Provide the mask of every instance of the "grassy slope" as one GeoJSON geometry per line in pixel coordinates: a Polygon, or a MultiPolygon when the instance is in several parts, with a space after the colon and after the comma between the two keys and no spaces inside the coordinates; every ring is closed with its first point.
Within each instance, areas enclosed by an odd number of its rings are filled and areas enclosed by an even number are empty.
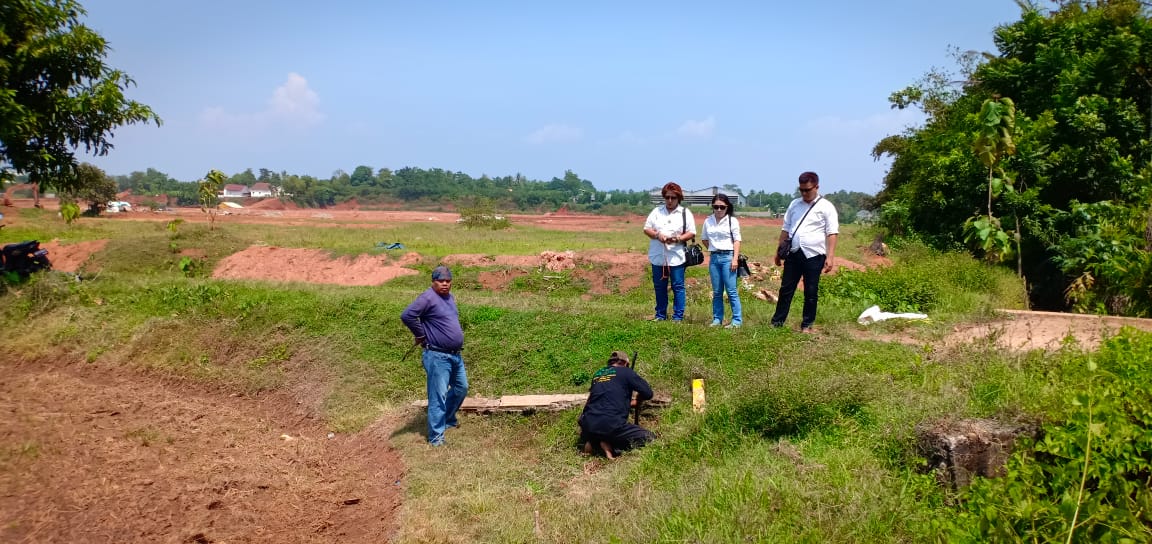
{"type": "MultiPolygon", "coordinates": [[[[320,408],[337,431],[353,431],[383,417],[400,418],[392,443],[404,453],[409,468],[402,540],[424,542],[753,541],[918,541],[934,539],[932,520],[945,514],[942,494],[919,469],[912,445],[912,426],[925,419],[1051,409],[1063,384],[1078,379],[1080,360],[1076,354],[1016,356],[978,348],[946,356],[923,347],[854,340],[855,317],[872,299],[931,289],[931,323],[881,323],[880,328],[926,334],[997,307],[1019,306],[1020,294],[1011,275],[958,257],[909,248],[896,256],[897,266],[888,272],[829,281],[818,324],[825,334],[815,338],[766,327],[772,306],[748,297],[744,330],[705,329],[711,309],[706,290],[690,295],[688,325],[643,322],[652,309],[650,288],[623,295],[585,297],[577,280],[520,280],[509,293],[480,290],[474,269],[456,269],[456,290],[468,339],[467,359],[473,395],[586,391],[588,377],[613,349],[638,350],[641,374],[676,400],[654,423],[661,440],[614,463],[580,457],[573,448],[576,413],[465,418],[462,430],[450,431],[448,448],[430,449],[422,441],[423,417],[406,404],[423,396],[423,375],[416,356],[400,361],[411,341],[398,319],[401,309],[428,284],[424,273],[371,288],[206,280],[214,261],[257,241],[288,247],[320,247],[341,254],[371,252],[376,241],[400,241],[427,257],[425,268],[450,253],[533,254],[546,250],[609,248],[644,251],[644,238],[618,233],[564,233],[517,226],[507,232],[469,231],[426,225],[394,225],[374,230],[219,225],[216,231],[185,223],[174,236],[160,223],[90,220],[68,229],[38,210],[20,210],[22,226],[2,231],[3,240],[60,238],[62,242],[110,238],[108,248],[94,258],[100,275],[79,284],[62,275],[48,275],[0,296],[0,320],[9,354],[141,367],[251,390],[295,385],[326,389],[320,408]],[[688,381],[698,376],[706,380],[710,412],[702,417],[688,410],[688,381]],[[185,277],[172,246],[203,251],[207,258],[185,277]]],[[[747,247],[753,256],[769,254],[773,231],[750,228],[747,247]]],[[[849,230],[839,245],[847,256],[871,237],[849,230]]],[[[706,281],[707,269],[697,266],[688,275],[706,281]]]]}

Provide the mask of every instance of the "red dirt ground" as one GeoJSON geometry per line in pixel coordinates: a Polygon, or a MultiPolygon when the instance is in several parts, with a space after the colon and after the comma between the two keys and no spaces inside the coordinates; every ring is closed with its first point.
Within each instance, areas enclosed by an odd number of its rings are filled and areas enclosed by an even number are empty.
{"type": "Polygon", "coordinates": [[[396,513],[402,498],[403,465],[397,454],[387,446],[387,435],[378,429],[329,438],[328,430],[302,405],[283,393],[253,398],[203,390],[189,384],[169,383],[128,370],[114,370],[93,365],[46,363],[15,364],[7,357],[0,387],[0,542],[168,542],[172,543],[277,542],[334,542],[373,543],[387,541],[397,529],[396,513]]]}
{"type": "Polygon", "coordinates": [[[97,240],[63,245],[57,239],[46,242],[42,242],[39,247],[48,251],[48,258],[54,270],[66,272],[77,272],[84,263],[88,260],[91,255],[103,250],[109,240],[97,240]]]}

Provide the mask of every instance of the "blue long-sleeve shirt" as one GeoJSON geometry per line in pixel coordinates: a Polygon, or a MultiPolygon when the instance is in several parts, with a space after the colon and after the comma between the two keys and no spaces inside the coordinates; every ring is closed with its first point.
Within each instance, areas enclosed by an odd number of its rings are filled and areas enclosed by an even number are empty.
{"type": "Polygon", "coordinates": [[[443,297],[430,288],[418,296],[401,314],[401,319],[415,337],[425,337],[425,347],[443,351],[458,351],[463,348],[464,336],[459,320],[458,311],[454,297],[450,294],[443,297]]]}

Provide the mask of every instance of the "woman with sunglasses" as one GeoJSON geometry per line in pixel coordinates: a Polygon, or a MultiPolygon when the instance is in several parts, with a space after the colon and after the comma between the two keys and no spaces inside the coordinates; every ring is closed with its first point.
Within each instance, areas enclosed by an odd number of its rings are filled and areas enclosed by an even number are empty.
{"type": "Polygon", "coordinates": [[[683,199],[683,192],[680,186],[673,182],[668,182],[662,189],[664,204],[656,207],[648,216],[644,226],[644,232],[650,241],[648,256],[651,265],[652,277],[656,300],[654,321],[663,321],[667,319],[668,289],[670,284],[673,294],[673,306],[672,321],[678,323],[683,320],[686,303],[685,273],[687,268],[685,254],[685,242],[696,236],[696,230],[693,213],[680,205],[683,199]]]}
{"type": "Polygon", "coordinates": [[[723,325],[724,311],[724,293],[727,293],[733,317],[726,328],[738,328],[742,326],[742,309],[738,291],[737,275],[738,257],[742,238],[739,222],[733,215],[734,208],[726,194],[717,194],[712,201],[713,214],[708,216],[703,225],[701,239],[704,245],[709,251],[709,271],[712,288],[713,317],[710,327],[723,325]]]}

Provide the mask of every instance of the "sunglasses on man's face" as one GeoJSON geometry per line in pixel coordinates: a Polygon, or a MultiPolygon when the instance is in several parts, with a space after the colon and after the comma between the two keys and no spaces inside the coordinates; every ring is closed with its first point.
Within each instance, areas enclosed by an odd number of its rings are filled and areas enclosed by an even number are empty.
{"type": "Polygon", "coordinates": [[[815,187],[810,187],[808,188],[798,188],[798,191],[802,193],[807,193],[817,188],[815,187]]]}
{"type": "Polygon", "coordinates": [[[713,209],[718,211],[727,209],[727,206],[719,205],[715,205],[711,207],[713,208],[713,209]]]}
{"type": "Polygon", "coordinates": [[[664,197],[662,197],[666,200],[677,200],[678,198],[674,195],[664,195],[664,197]]]}

